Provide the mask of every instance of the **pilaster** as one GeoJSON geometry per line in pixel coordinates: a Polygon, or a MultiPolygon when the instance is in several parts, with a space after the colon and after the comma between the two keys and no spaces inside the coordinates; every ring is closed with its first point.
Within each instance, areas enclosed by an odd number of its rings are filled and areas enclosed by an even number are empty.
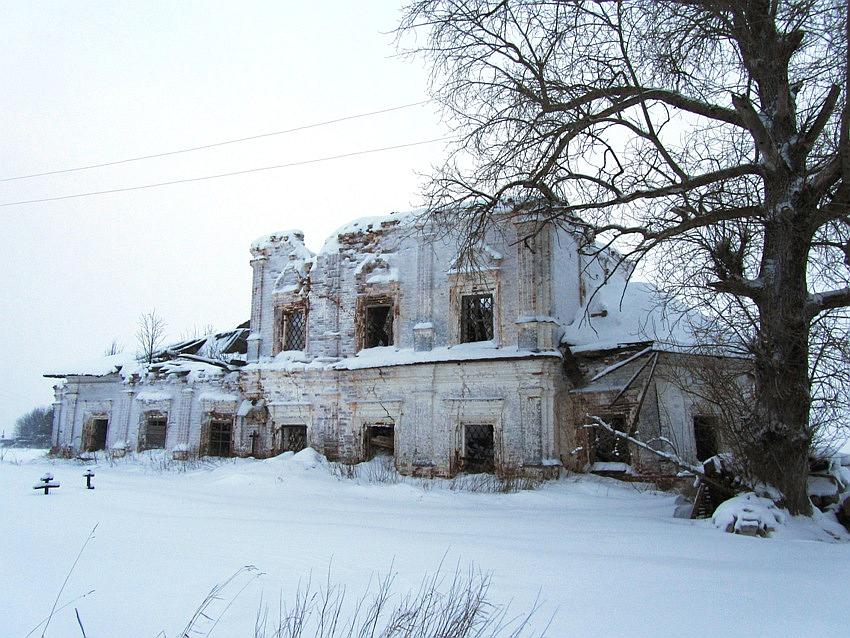
{"type": "Polygon", "coordinates": [[[183,446],[183,451],[181,455],[185,457],[188,453],[193,401],[194,391],[193,387],[185,387],[181,391],[179,396],[177,422],[178,427],[177,436],[177,446],[183,446]]]}
{"type": "Polygon", "coordinates": [[[63,397],[64,391],[62,386],[55,385],[54,390],[53,415],[53,420],[51,436],[51,446],[55,447],[59,445],[62,426],[63,397]]]}
{"type": "MultiPolygon", "coordinates": [[[[121,443],[124,454],[130,447],[130,425],[136,392],[135,388],[130,387],[124,390],[119,404],[117,424],[122,427],[122,431],[123,435],[121,443]]],[[[115,451],[118,452],[117,445],[115,451]]]]}
{"type": "Polygon", "coordinates": [[[324,271],[324,293],[322,301],[320,334],[322,341],[321,355],[324,360],[337,360],[340,356],[341,343],[340,322],[340,262],[338,254],[327,254],[325,258],[324,271]]]}
{"type": "Polygon", "coordinates": [[[551,225],[534,220],[524,220],[516,224],[518,236],[518,289],[517,346],[522,349],[538,351],[555,348],[554,337],[557,322],[552,316],[553,310],[552,287],[552,245],[553,235],[551,225]]]}
{"type": "Polygon", "coordinates": [[[248,338],[248,345],[247,358],[250,363],[258,360],[262,343],[262,335],[263,319],[262,315],[264,296],[264,273],[268,258],[262,255],[254,258],[249,262],[253,270],[250,328],[251,332],[248,338]]]}
{"type": "Polygon", "coordinates": [[[420,225],[419,230],[422,240],[417,245],[417,278],[416,282],[417,288],[417,322],[414,327],[414,351],[428,351],[433,349],[434,341],[433,310],[434,280],[434,256],[433,235],[420,225]]]}

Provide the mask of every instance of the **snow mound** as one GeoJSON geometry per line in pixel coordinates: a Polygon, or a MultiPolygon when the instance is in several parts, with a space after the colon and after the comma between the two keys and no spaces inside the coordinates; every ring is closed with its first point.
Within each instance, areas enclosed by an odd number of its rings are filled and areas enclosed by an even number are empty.
{"type": "Polygon", "coordinates": [[[263,460],[264,464],[275,466],[279,469],[288,469],[309,470],[327,467],[327,459],[310,446],[298,452],[287,451],[273,457],[263,460]]]}
{"type": "Polygon", "coordinates": [[[750,492],[738,495],[720,504],[712,518],[713,524],[719,529],[731,533],[765,537],[769,535],[786,522],[785,513],[777,508],[773,501],[750,492]]]}
{"type": "Polygon", "coordinates": [[[840,491],[839,485],[829,477],[813,475],[808,477],[807,482],[807,492],[809,496],[826,497],[837,497],[840,491]]]}

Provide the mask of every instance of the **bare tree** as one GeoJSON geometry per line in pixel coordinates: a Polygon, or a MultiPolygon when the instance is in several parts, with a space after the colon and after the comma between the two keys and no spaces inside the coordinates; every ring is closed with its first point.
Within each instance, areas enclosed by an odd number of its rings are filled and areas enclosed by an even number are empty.
{"type": "Polygon", "coordinates": [[[143,361],[149,364],[153,362],[153,358],[161,346],[165,336],[165,322],[155,309],[142,314],[139,319],[136,335],[140,350],[139,353],[139,358],[143,361]]]}
{"type": "Polygon", "coordinates": [[[747,418],[754,442],[747,452],[754,474],[779,489],[793,514],[812,511],[805,489],[808,453],[813,440],[810,335],[825,314],[850,304],[850,151],[847,90],[847,8],[845,0],[650,0],[585,2],[577,0],[416,0],[408,4],[398,33],[402,46],[431,60],[433,91],[459,135],[444,167],[436,171],[427,189],[431,212],[448,215],[472,245],[499,214],[561,222],[582,229],[585,249],[614,244],[632,263],[651,258],[687,274],[686,287],[723,318],[724,309],[734,311],[730,333],[753,358],[756,394],[747,418]]]}
{"type": "Polygon", "coordinates": [[[104,351],[104,356],[110,356],[115,355],[121,353],[124,349],[123,345],[119,343],[117,339],[114,338],[104,351]]]}
{"type": "Polygon", "coordinates": [[[215,332],[213,324],[208,323],[203,326],[199,326],[198,324],[194,324],[190,329],[185,329],[181,331],[179,337],[181,341],[188,341],[211,335],[215,332]]]}

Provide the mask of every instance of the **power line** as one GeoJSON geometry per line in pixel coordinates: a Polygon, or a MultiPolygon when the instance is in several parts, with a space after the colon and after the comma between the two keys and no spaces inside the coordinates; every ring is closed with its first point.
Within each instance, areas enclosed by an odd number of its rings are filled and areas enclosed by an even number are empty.
{"type": "Polygon", "coordinates": [[[224,173],[143,185],[96,191],[37,199],[12,202],[0,203],[0,207],[6,207],[18,205],[39,203],[71,199],[106,194],[139,190],[193,182],[210,180],[252,173],[305,165],[345,158],[423,145],[452,139],[448,137],[443,137],[420,141],[372,149],[361,150],[343,154],[270,166],[260,167],[224,173]]]}
{"type": "Polygon", "coordinates": [[[304,125],[288,129],[221,141],[203,145],[158,153],[127,158],[119,160],[70,168],[53,170],[37,173],[4,178],[0,178],[0,182],[5,182],[80,171],[157,158],[192,152],[202,150],[296,132],[351,120],[363,118],[423,105],[432,101],[430,99],[370,112],[346,116],[330,120],[304,125]]]}

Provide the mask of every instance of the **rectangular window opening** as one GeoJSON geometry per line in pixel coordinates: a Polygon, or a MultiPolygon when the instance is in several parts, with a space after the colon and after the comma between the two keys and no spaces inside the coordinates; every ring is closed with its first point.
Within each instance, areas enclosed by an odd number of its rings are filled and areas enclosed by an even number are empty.
{"type": "Polygon", "coordinates": [[[209,430],[207,452],[207,456],[228,457],[232,455],[232,431],[233,427],[232,420],[219,419],[215,419],[210,421],[209,430]]]}
{"type": "Polygon", "coordinates": [[[364,434],[365,442],[365,455],[367,460],[373,459],[377,456],[394,456],[394,425],[380,424],[366,426],[364,434]]]}
{"type": "Polygon", "coordinates": [[[464,424],[464,443],[463,470],[470,473],[492,473],[495,467],[494,459],[495,455],[494,428],[493,424],[464,424]]]}
{"type": "Polygon", "coordinates": [[[365,332],[363,346],[365,348],[380,347],[393,345],[393,305],[370,305],[365,308],[365,332]]]}
{"type": "MultiPolygon", "coordinates": [[[[606,462],[631,463],[629,444],[622,438],[600,428],[594,428],[596,461],[601,462],[606,462]]],[[[619,432],[626,432],[626,419],[624,415],[608,415],[601,418],[619,432]]]]}
{"type": "Polygon", "coordinates": [[[144,434],[140,448],[141,450],[160,449],[165,447],[167,426],[167,417],[163,415],[157,415],[155,416],[148,416],[145,420],[144,434]]]}
{"type": "Polygon", "coordinates": [[[278,450],[280,453],[288,451],[297,452],[302,450],[306,447],[307,433],[307,429],[306,425],[283,425],[278,430],[278,450]]]}
{"type": "Polygon", "coordinates": [[[714,456],[718,453],[717,435],[717,425],[715,417],[705,416],[694,416],[693,421],[696,452],[697,459],[702,462],[714,456]]]}
{"type": "Polygon", "coordinates": [[[294,350],[300,351],[305,349],[306,341],[306,314],[303,310],[299,309],[284,313],[283,318],[284,321],[283,330],[284,337],[283,350],[290,351],[294,350]]]}
{"type": "Polygon", "coordinates": [[[108,418],[93,418],[90,423],[87,434],[87,439],[85,451],[97,451],[106,449],[106,445],[108,426],[108,418]]]}
{"type": "Polygon", "coordinates": [[[494,335],[494,307],[492,294],[463,295],[461,299],[461,314],[460,339],[462,343],[485,341],[492,340],[494,335]]]}

